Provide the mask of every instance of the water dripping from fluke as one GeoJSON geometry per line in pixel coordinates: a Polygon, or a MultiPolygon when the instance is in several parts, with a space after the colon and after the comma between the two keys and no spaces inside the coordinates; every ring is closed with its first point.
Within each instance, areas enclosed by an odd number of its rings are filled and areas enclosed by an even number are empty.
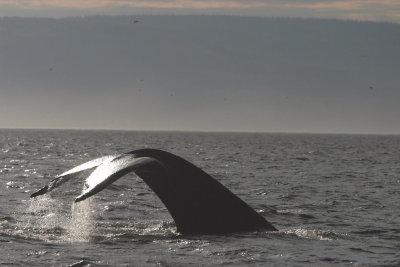
{"type": "Polygon", "coordinates": [[[94,229],[94,217],[92,209],[94,200],[93,198],[83,202],[70,204],[47,196],[41,196],[29,202],[30,203],[17,213],[22,217],[17,219],[15,230],[10,234],[29,239],[35,239],[53,242],[89,242],[94,229]]]}
{"type": "Polygon", "coordinates": [[[71,217],[67,226],[67,232],[65,241],[74,242],[90,242],[90,237],[94,229],[94,220],[93,216],[92,207],[93,199],[89,199],[88,201],[79,202],[77,203],[73,203],[71,207],[71,217]]]}

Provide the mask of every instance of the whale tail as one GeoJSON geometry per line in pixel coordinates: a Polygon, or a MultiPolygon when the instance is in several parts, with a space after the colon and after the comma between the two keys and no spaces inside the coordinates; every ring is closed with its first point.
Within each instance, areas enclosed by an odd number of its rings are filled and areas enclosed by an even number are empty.
{"type": "Polygon", "coordinates": [[[178,232],[189,234],[222,234],[236,232],[263,230],[276,231],[275,227],[238,197],[204,171],[180,157],[164,151],[153,149],[141,149],[120,155],[103,157],[78,166],[53,179],[49,184],[30,196],[33,197],[50,192],[78,173],[92,169],[93,171],[86,180],[83,192],[74,201],[81,201],[99,192],[124,175],[133,171],[154,191],[167,208],[176,224],[178,232]]]}

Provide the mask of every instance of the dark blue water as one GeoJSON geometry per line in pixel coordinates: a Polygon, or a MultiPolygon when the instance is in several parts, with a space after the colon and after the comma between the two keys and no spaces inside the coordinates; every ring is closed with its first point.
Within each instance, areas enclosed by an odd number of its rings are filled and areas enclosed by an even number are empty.
{"type": "Polygon", "coordinates": [[[25,266],[65,266],[84,260],[92,266],[215,266],[219,265],[282,266],[400,266],[400,260],[400,136],[272,134],[159,132],[97,131],[0,130],[0,248],[0,265],[25,266]],[[172,219],[164,206],[144,183],[133,174],[125,176],[97,195],[76,205],[71,204],[83,185],[73,184],[50,195],[30,200],[28,196],[58,174],[88,160],[105,155],[125,152],[145,147],[167,150],[189,160],[213,176],[265,217],[278,228],[279,232],[257,232],[218,236],[187,236],[177,233],[172,219]]]}

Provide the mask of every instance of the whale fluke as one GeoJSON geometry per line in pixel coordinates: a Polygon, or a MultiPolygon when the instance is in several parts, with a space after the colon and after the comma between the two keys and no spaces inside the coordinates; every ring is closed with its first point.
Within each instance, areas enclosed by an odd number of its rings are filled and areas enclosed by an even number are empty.
{"type": "Polygon", "coordinates": [[[111,156],[106,156],[98,158],[77,166],[57,176],[52,180],[50,181],[48,185],[45,186],[36,192],[32,193],[30,197],[34,197],[45,194],[45,193],[49,192],[63,184],[68,181],[72,178],[76,177],[76,175],[85,171],[88,171],[93,170],[100,165],[113,160],[117,156],[113,155],[115,156],[109,155],[111,156]]]}
{"type": "Polygon", "coordinates": [[[47,185],[30,196],[35,197],[50,192],[81,172],[89,170],[93,172],[86,178],[83,191],[74,201],[81,201],[99,192],[118,179],[128,173],[133,171],[154,191],[167,208],[175,222],[178,232],[186,234],[224,234],[238,232],[262,230],[275,231],[275,227],[238,197],[216,180],[198,167],[180,157],[164,151],[153,149],[142,149],[119,155],[108,156],[93,160],[78,166],[58,176],[47,185]]]}

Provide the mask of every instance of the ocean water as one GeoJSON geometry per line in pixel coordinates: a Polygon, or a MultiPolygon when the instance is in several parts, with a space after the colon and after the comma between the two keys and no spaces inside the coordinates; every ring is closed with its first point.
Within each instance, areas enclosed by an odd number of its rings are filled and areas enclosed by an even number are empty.
{"type": "Polygon", "coordinates": [[[0,266],[67,266],[79,262],[81,266],[318,266],[400,266],[400,136],[335,135],[238,133],[153,132],[109,131],[25,130],[0,130],[0,266]],[[177,233],[173,221],[165,207],[144,182],[133,174],[126,175],[111,186],[88,200],[73,205],[74,197],[79,195],[82,184],[77,182],[55,190],[53,194],[30,199],[29,195],[44,185],[55,176],[79,164],[100,156],[125,152],[146,147],[166,150],[185,158],[209,173],[259,212],[280,231],[276,232],[264,231],[226,235],[191,236],[177,233]]]}

